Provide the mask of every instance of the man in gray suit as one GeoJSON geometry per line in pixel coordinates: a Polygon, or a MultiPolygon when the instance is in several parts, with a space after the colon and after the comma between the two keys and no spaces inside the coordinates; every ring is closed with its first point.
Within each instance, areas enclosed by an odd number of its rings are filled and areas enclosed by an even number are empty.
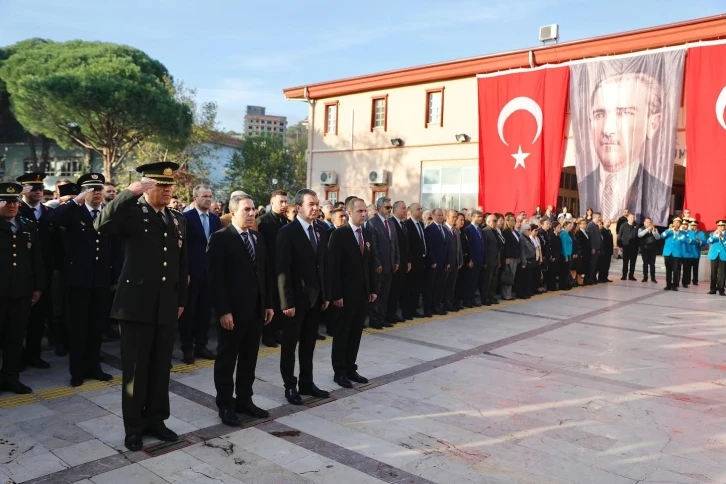
{"type": "Polygon", "coordinates": [[[367,222],[367,226],[371,232],[372,238],[375,271],[377,275],[379,291],[377,299],[372,305],[369,315],[371,328],[380,329],[384,327],[392,327],[393,322],[386,321],[387,305],[393,274],[399,269],[400,259],[398,241],[395,228],[389,220],[392,210],[391,198],[381,197],[376,202],[377,213],[372,215],[367,222]]]}
{"type": "Polygon", "coordinates": [[[454,301],[454,296],[458,274],[458,270],[463,264],[463,257],[460,233],[455,225],[458,214],[457,210],[448,210],[447,215],[445,229],[447,241],[447,264],[450,265],[450,269],[446,274],[444,298],[444,309],[447,311],[459,311],[459,303],[454,301]]]}
{"type": "Polygon", "coordinates": [[[603,247],[603,240],[598,223],[601,217],[600,213],[596,212],[587,226],[586,233],[589,239],[591,247],[590,266],[585,274],[585,284],[592,284],[596,283],[595,275],[597,270],[599,255],[603,247]]]}

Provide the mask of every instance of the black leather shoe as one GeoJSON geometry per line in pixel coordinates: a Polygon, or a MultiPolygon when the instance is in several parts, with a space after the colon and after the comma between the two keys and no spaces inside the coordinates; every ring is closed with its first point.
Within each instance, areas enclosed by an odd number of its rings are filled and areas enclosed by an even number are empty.
{"type": "Polygon", "coordinates": [[[678,288],[679,287],[675,286],[670,289],[673,291],[678,291],[678,288]]]}
{"type": "Polygon", "coordinates": [[[73,387],[77,387],[81,386],[84,382],[84,379],[79,377],[72,377],[70,381],[70,385],[73,387]]]}
{"type": "Polygon", "coordinates": [[[322,335],[319,332],[316,336],[316,338],[318,341],[322,341],[327,339],[326,336],[322,335]]]}
{"type": "Polygon", "coordinates": [[[653,283],[657,283],[657,280],[653,279],[650,281],[653,283]]]}
{"type": "Polygon", "coordinates": [[[382,325],[373,324],[369,324],[369,328],[376,329],[380,330],[384,328],[383,327],[382,325]]]}
{"type": "Polygon", "coordinates": [[[362,384],[366,384],[370,381],[356,372],[355,372],[347,374],[347,378],[348,380],[362,384]]]}
{"type": "Polygon", "coordinates": [[[255,405],[250,398],[247,402],[236,402],[235,409],[236,412],[245,414],[255,418],[263,419],[264,418],[269,418],[270,415],[269,412],[255,405]]]}
{"type": "Polygon", "coordinates": [[[129,450],[134,452],[139,451],[143,448],[142,436],[138,434],[130,434],[125,437],[125,447],[129,450]]]}
{"type": "Polygon", "coordinates": [[[334,378],[334,382],[340,386],[344,388],[352,388],[353,386],[351,381],[345,376],[335,376],[334,378]]]}
{"type": "Polygon", "coordinates": [[[5,381],[0,384],[0,391],[8,391],[17,394],[28,394],[32,393],[32,389],[17,380],[13,381],[5,381]]]}
{"type": "Polygon", "coordinates": [[[86,378],[93,379],[101,381],[108,381],[112,380],[113,376],[104,372],[100,370],[96,371],[98,372],[94,372],[86,374],[86,378]]]}
{"type": "Polygon", "coordinates": [[[194,364],[195,362],[194,352],[191,350],[183,350],[183,355],[182,359],[183,363],[188,364],[194,364]]]}
{"type": "Polygon", "coordinates": [[[273,339],[269,339],[263,338],[262,340],[262,344],[265,346],[273,348],[277,348],[279,346],[277,342],[273,339]]]}
{"type": "Polygon", "coordinates": [[[394,325],[386,321],[385,321],[380,325],[385,328],[390,328],[394,326],[394,325]]]}
{"type": "Polygon", "coordinates": [[[715,291],[710,291],[706,294],[713,295],[717,294],[717,292],[715,291]]]}
{"type": "Polygon", "coordinates": [[[50,368],[50,364],[39,357],[33,357],[31,358],[27,358],[25,359],[25,363],[27,366],[31,366],[38,369],[48,369],[50,368]]]}
{"type": "Polygon", "coordinates": [[[167,428],[163,422],[156,422],[158,423],[151,424],[144,429],[144,435],[150,435],[157,438],[162,441],[171,442],[177,441],[179,438],[177,434],[173,431],[167,428]]]}
{"type": "Polygon", "coordinates": [[[423,318],[425,317],[423,313],[419,312],[414,312],[413,317],[416,318],[423,318]]]}
{"type": "Polygon", "coordinates": [[[119,331],[112,327],[108,327],[104,332],[102,336],[109,340],[120,340],[120,336],[119,331]]]}
{"type": "Polygon", "coordinates": [[[396,316],[395,321],[401,323],[406,321],[408,319],[401,317],[397,317],[396,316]]]}
{"type": "Polygon", "coordinates": [[[302,399],[296,388],[289,388],[285,390],[285,397],[290,404],[297,405],[302,405],[302,399]]]}
{"type": "Polygon", "coordinates": [[[197,347],[194,353],[194,357],[197,358],[209,360],[216,360],[216,353],[215,353],[204,346],[202,347],[197,347]]]}
{"type": "Polygon", "coordinates": [[[299,394],[301,395],[312,396],[316,398],[329,398],[330,396],[329,392],[323,390],[318,388],[313,382],[310,386],[303,387],[299,386],[299,394]]]}
{"type": "Polygon", "coordinates": [[[623,281],[627,280],[627,277],[626,276],[622,276],[620,280],[623,281]]]}
{"type": "Polygon", "coordinates": [[[68,350],[65,345],[61,344],[63,343],[58,343],[55,348],[55,354],[60,357],[64,357],[68,355],[68,350]]]}
{"type": "Polygon", "coordinates": [[[228,408],[220,409],[219,416],[223,424],[235,427],[240,426],[241,423],[239,418],[235,412],[235,410],[228,408]]]}

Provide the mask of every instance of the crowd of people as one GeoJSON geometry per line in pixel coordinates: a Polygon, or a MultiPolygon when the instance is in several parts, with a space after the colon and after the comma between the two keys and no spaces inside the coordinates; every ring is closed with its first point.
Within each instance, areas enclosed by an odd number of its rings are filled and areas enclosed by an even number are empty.
{"type": "Polygon", "coordinates": [[[117,194],[116,187],[99,173],[84,174],[77,181],[59,180],[53,199],[44,203],[44,173],[28,173],[14,183],[0,183],[0,327],[3,363],[0,373],[0,390],[23,394],[32,392],[18,377],[25,366],[46,369],[51,366],[40,357],[44,334],[60,356],[69,355],[70,384],[75,387],[88,379],[111,380],[101,367],[102,337],[121,338],[122,400],[127,448],[141,450],[143,434],[172,442],[178,436],[163,423],[170,415],[168,391],[171,358],[178,332],[184,363],[193,364],[196,358],[214,360],[214,376],[220,420],[227,425],[240,426],[239,413],[262,419],[270,415],[252,402],[258,344],[281,348],[280,371],[288,403],[302,405],[302,396],[329,397],[314,381],[313,356],[321,322],[332,339],[333,382],[346,389],[369,381],[358,372],[357,358],[364,324],[380,329],[417,318],[425,318],[581,286],[611,282],[608,276],[616,245],[622,250],[624,280],[634,280],[636,256],[642,254],[644,282],[655,282],[655,259],[663,240],[667,290],[697,285],[698,259],[707,245],[712,270],[710,294],[724,294],[726,267],[725,220],[718,221],[716,231],[706,235],[686,212],[661,234],[647,217],[640,226],[626,210],[613,232],[611,222],[590,211],[577,220],[565,209],[557,216],[552,205],[533,214],[487,213],[480,207],[470,210],[424,209],[420,204],[381,197],[372,205],[353,195],[342,202],[320,201],[314,190],[302,189],[291,198],[282,190],[273,191],[267,206],[258,205],[243,191],[232,192],[224,215],[209,186],[195,186],[189,207],[173,197],[175,163],[161,162],[138,167],[142,179],[117,194]],[[217,331],[217,350],[208,347],[211,322],[217,331]]]}

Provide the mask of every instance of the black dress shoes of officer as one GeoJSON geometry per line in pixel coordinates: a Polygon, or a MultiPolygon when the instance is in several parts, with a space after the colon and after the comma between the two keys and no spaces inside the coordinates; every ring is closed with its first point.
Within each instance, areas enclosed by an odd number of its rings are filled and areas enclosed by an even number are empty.
{"type": "Polygon", "coordinates": [[[369,380],[356,372],[352,372],[354,373],[348,373],[347,375],[347,379],[353,382],[359,383],[361,384],[365,384],[369,383],[369,380]]]}
{"type": "Polygon", "coordinates": [[[277,348],[279,346],[277,342],[274,339],[270,338],[265,338],[263,337],[261,343],[265,346],[273,348],[277,348]]]}
{"type": "Polygon", "coordinates": [[[235,409],[236,412],[245,414],[258,419],[269,418],[270,415],[268,411],[256,406],[250,398],[246,401],[240,401],[236,402],[235,409]]]}
{"type": "Polygon", "coordinates": [[[197,358],[209,360],[216,360],[216,353],[210,350],[205,346],[195,348],[194,356],[197,358]]]}
{"type": "Polygon", "coordinates": [[[326,340],[326,336],[322,335],[318,332],[316,338],[318,341],[322,341],[326,340]]]}
{"type": "Polygon", "coordinates": [[[84,382],[84,379],[79,377],[72,377],[70,381],[70,385],[73,387],[77,387],[81,386],[84,382]]]}
{"type": "Polygon", "coordinates": [[[182,359],[183,363],[190,365],[195,363],[195,361],[194,352],[190,349],[188,350],[183,350],[183,354],[182,359]]]}
{"type": "Polygon", "coordinates": [[[130,434],[125,437],[125,447],[129,450],[134,452],[139,451],[143,448],[143,443],[141,434],[130,434]]]}
{"type": "Polygon", "coordinates": [[[340,386],[344,388],[351,388],[353,387],[352,383],[346,376],[340,375],[336,375],[334,378],[334,382],[340,386]]]}
{"type": "Polygon", "coordinates": [[[223,424],[235,427],[240,426],[241,422],[234,409],[229,408],[219,409],[219,416],[223,424]]]}
{"type": "Polygon", "coordinates": [[[32,389],[24,384],[17,380],[10,381],[6,380],[0,383],[0,391],[8,391],[17,394],[28,394],[32,393],[32,389]]]}
{"type": "Polygon", "coordinates": [[[144,430],[144,435],[150,435],[157,438],[162,441],[171,442],[177,441],[179,438],[177,434],[173,431],[167,428],[163,422],[157,422],[147,426],[144,430]]]}
{"type": "Polygon", "coordinates": [[[39,357],[32,357],[30,358],[25,358],[24,362],[26,366],[30,366],[39,369],[50,369],[50,364],[39,357]]]}
{"type": "Polygon", "coordinates": [[[414,312],[413,317],[416,318],[423,318],[425,317],[423,313],[419,312],[414,312]]]}
{"type": "Polygon", "coordinates": [[[104,372],[100,370],[93,372],[85,374],[85,378],[98,380],[99,381],[109,381],[113,379],[113,376],[104,372]]]}
{"type": "Polygon", "coordinates": [[[302,399],[296,388],[286,388],[285,391],[285,397],[290,404],[297,405],[302,405],[302,399]]]}
{"type": "Polygon", "coordinates": [[[316,398],[329,398],[330,396],[329,392],[319,389],[313,382],[308,386],[299,386],[299,394],[302,395],[312,396],[316,398]]]}

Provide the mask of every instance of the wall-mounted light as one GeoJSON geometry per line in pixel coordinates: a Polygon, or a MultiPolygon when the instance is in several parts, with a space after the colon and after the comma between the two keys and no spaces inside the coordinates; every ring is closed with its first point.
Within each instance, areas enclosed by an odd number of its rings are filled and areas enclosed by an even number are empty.
{"type": "Polygon", "coordinates": [[[471,139],[470,138],[468,135],[461,133],[463,134],[457,134],[456,133],[455,138],[457,142],[467,142],[471,139]]]}
{"type": "Polygon", "coordinates": [[[391,144],[396,147],[404,146],[403,145],[404,143],[402,139],[398,138],[394,138],[392,139],[391,140],[391,144]]]}

